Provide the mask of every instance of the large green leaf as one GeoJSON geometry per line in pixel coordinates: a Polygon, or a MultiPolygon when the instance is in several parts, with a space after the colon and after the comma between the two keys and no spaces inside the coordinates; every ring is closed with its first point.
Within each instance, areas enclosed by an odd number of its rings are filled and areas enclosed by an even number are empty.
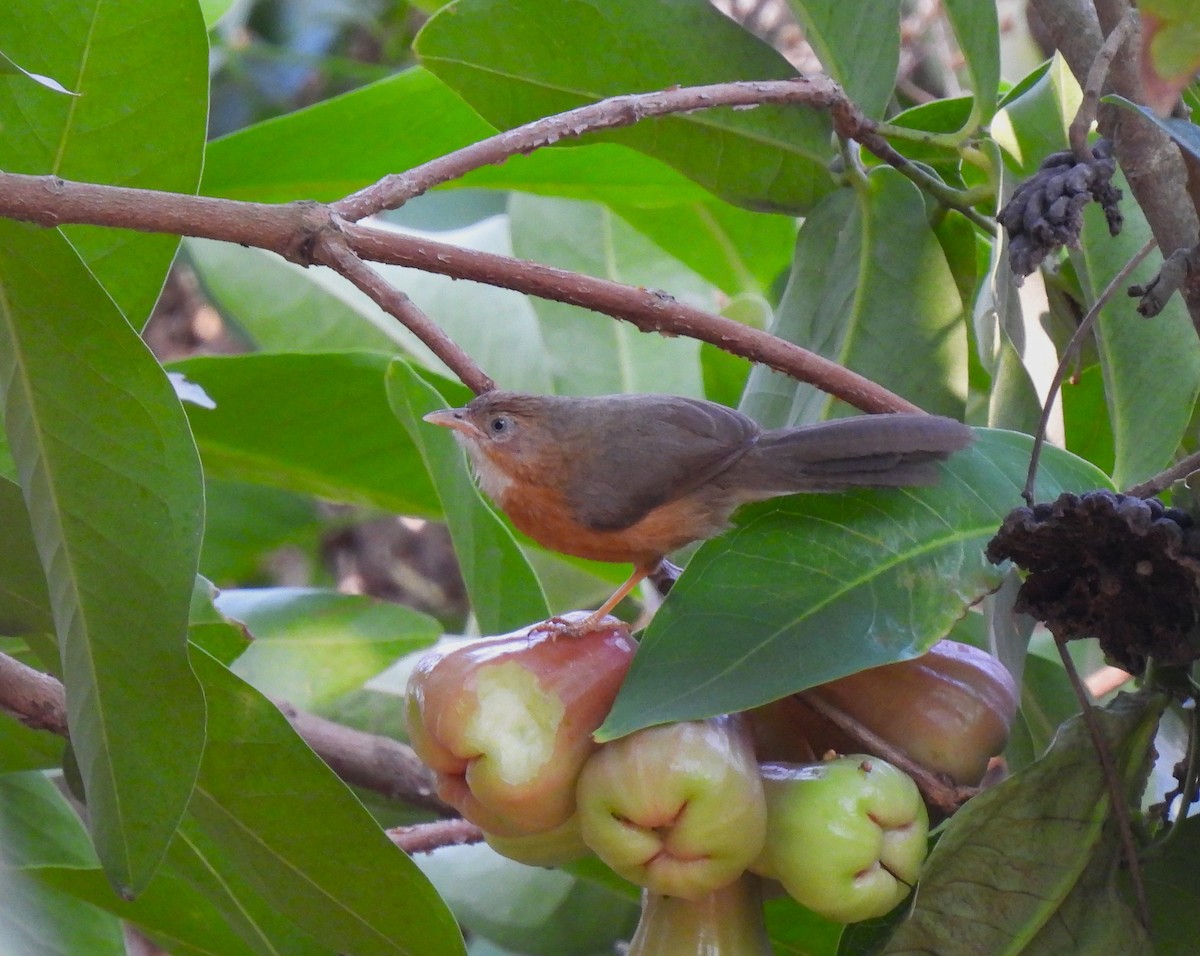
{"type": "MultiPolygon", "coordinates": [[[[1114,482],[1120,489],[1148,478],[1169,464],[1190,424],[1200,387],[1200,353],[1195,332],[1180,296],[1173,296],[1159,315],[1148,321],[1136,313],[1132,299],[1118,293],[1102,311],[1095,331],[1102,369],[1115,449],[1114,482]]],[[[1082,265],[1080,278],[1091,298],[1096,297],[1152,235],[1139,205],[1123,202],[1124,226],[1119,237],[1110,237],[1102,211],[1093,202],[1085,211],[1081,250],[1074,258],[1082,265]]],[[[1145,285],[1154,277],[1161,261],[1152,255],[1133,272],[1126,283],[1145,285]]],[[[1128,192],[1119,171],[1113,183],[1128,192]]]]}
{"type": "Polygon", "coordinates": [[[900,5],[898,0],[875,0],[869,3],[847,3],[842,0],[787,0],[801,25],[805,38],[819,57],[824,68],[843,88],[849,97],[867,116],[877,120],[882,119],[896,82],[900,51],[900,5]]]}
{"type": "MultiPolygon", "coordinates": [[[[649,335],[628,324],[575,306],[549,300],[533,299],[554,380],[554,391],[560,394],[595,394],[655,391],[699,397],[703,395],[699,342],[695,339],[649,335]]],[[[520,258],[534,260],[565,269],[637,286],[664,287],[676,298],[714,312],[717,308],[716,291],[601,206],[562,200],[515,196],[510,203],[514,253],[520,258]]]]}
{"type": "MultiPolygon", "coordinates": [[[[1101,764],[1085,723],[1078,717],[1062,728],[1047,756],[973,799],[954,816],[925,865],[913,913],[899,928],[883,951],[886,956],[957,956],[968,951],[1000,956],[1049,956],[1066,953],[1099,956],[1115,953],[1145,956],[1155,951],[1116,882],[1120,848],[1111,822],[1113,810],[1101,764]]],[[[1163,701],[1125,696],[1095,715],[1122,782],[1134,800],[1144,783],[1151,744],[1163,701]]]]}
{"type": "Polygon", "coordinates": [[[259,354],[188,359],[172,366],[200,385],[216,403],[215,410],[188,405],[189,419],[209,476],[260,483],[401,513],[436,516],[441,510],[420,457],[388,406],[384,378],[389,356],[365,351],[306,354],[259,354]]]}
{"type": "Polygon", "coordinates": [[[449,430],[423,422],[422,416],[431,411],[463,403],[470,398],[465,389],[437,390],[398,359],[388,369],[387,388],[392,408],[418,450],[430,474],[435,476],[437,489],[473,611],[483,634],[503,634],[548,617],[549,611],[541,585],[504,520],[483,500],[475,487],[463,453],[449,430]]]}
{"type": "MultiPolygon", "coordinates": [[[[0,168],[13,172],[56,175],[82,181],[193,193],[199,181],[207,119],[208,51],[204,24],[195,0],[9,0],[0,21],[0,47],[31,70],[56,77],[79,96],[68,98],[27,82],[0,85],[0,168]]],[[[157,296],[178,242],[177,237],[75,225],[64,230],[74,246],[132,323],[141,325],[157,296]]]]}
{"type": "Polygon", "coordinates": [[[243,878],[295,924],[335,950],[363,956],[449,956],[465,952],[459,931],[446,907],[414,864],[388,840],[380,827],[350,791],[298,736],[275,706],[203,652],[195,652],[194,663],[209,700],[209,740],[190,811],[210,839],[236,864],[243,878]]]}
{"type": "Polygon", "coordinates": [[[1158,956],[1189,956],[1200,936],[1200,870],[1195,864],[1197,854],[1200,850],[1200,817],[1192,816],[1178,822],[1179,829],[1157,855],[1147,860],[1144,871],[1148,900],[1151,912],[1155,945],[1158,956]]]}
{"type": "MultiPolygon", "coordinates": [[[[1025,435],[984,430],[973,448],[953,456],[943,469],[942,482],[935,487],[792,497],[748,508],[728,534],[701,547],[650,624],[610,716],[597,736],[608,740],[649,725],[743,710],[872,666],[921,654],[946,634],[969,606],[998,585],[1003,571],[989,563],[982,552],[1009,509],[1019,506],[1031,442],[1025,435]]],[[[1106,486],[1106,479],[1094,466],[1047,446],[1039,475],[1039,497],[1053,497],[1061,490],[1106,486]]]]}
{"type": "MultiPolygon", "coordinates": [[[[772,330],[775,334],[831,358],[931,411],[962,418],[967,384],[966,336],[961,320],[963,305],[943,251],[928,221],[920,191],[892,168],[875,169],[859,189],[844,189],[825,199],[802,224],[791,277],[772,330]]],[[[826,418],[836,401],[826,393],[761,366],[751,373],[742,409],[771,427],[826,418]]]]}
{"type": "MultiPolygon", "coordinates": [[[[587,0],[566,4],[553,0],[459,0],[430,19],[414,45],[424,64],[452,87],[496,127],[508,128],[617,94],[737,80],[785,79],[796,73],[783,57],[701,0],[587,0]]],[[[803,212],[834,186],[825,166],[831,155],[828,117],[803,107],[762,106],[750,111],[710,110],[646,121],[625,129],[599,134],[597,138],[623,143],[666,162],[726,200],[752,208],[803,212]]]]}
{"type": "Polygon", "coordinates": [[[219,594],[215,605],[223,613],[245,624],[254,640],[231,669],[263,693],[285,699],[294,706],[315,709],[358,687],[403,655],[428,647],[438,638],[441,629],[435,620],[408,607],[363,596],[311,588],[230,589],[219,594]]]}
{"type": "Polygon", "coordinates": [[[55,231],[0,220],[0,387],[7,430],[50,593],[62,661],[72,739],[88,803],[90,824],[102,861],[114,882],[131,893],[145,887],[188,801],[203,746],[204,704],[186,656],[187,615],[200,544],[204,505],[198,457],[182,411],[164,372],[62,236],[55,231]]]}

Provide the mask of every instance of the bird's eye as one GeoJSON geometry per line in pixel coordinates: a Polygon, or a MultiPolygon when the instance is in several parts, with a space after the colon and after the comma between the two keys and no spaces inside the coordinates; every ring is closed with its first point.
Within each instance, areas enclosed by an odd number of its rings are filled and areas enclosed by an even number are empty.
{"type": "Polygon", "coordinates": [[[506,434],[511,430],[511,420],[505,416],[496,416],[489,421],[489,430],[494,437],[498,437],[506,434]]]}

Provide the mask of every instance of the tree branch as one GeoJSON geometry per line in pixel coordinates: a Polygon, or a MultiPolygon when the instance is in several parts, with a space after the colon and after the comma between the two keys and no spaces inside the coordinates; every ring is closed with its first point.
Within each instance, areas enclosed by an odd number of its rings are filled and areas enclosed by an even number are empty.
{"type": "MultiPolygon", "coordinates": [[[[0,172],[0,215],[45,226],[78,223],[202,237],[264,248],[302,265],[321,264],[326,232],[341,232],[352,251],[362,258],[409,266],[461,279],[469,279],[603,312],[628,321],[644,331],[697,338],[812,384],[866,412],[920,411],[916,406],[873,382],[818,355],[765,332],[675,301],[669,294],[627,286],[508,257],[484,253],[340,220],[324,205],[312,201],[273,205],[64,181],[60,179],[0,172]]],[[[459,363],[465,368],[471,360],[464,355],[459,363]]]]}

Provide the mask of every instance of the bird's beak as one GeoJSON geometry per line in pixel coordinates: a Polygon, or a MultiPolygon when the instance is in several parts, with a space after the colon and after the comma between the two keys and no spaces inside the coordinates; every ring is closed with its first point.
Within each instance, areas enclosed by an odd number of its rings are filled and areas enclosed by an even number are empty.
{"type": "Polygon", "coordinates": [[[463,409],[441,409],[422,416],[424,421],[440,426],[447,427],[467,436],[473,436],[477,434],[477,430],[474,425],[465,419],[463,409]]]}

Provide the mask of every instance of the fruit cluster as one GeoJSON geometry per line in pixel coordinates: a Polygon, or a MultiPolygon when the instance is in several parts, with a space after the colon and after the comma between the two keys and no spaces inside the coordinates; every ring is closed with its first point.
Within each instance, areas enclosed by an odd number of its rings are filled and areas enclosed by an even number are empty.
{"type": "MultiPolygon", "coordinates": [[[[529,629],[421,660],[408,684],[408,718],[413,748],[435,772],[440,796],[483,830],[489,843],[502,854],[533,865],[556,865],[592,851],[614,871],[646,889],[643,917],[630,954],[689,952],[680,935],[738,937],[738,952],[769,952],[762,926],[758,881],[766,877],[813,911],[845,923],[883,915],[909,895],[925,856],[928,816],[917,787],[907,775],[875,755],[832,756],[844,743],[837,730],[793,697],[753,712],[649,728],[600,746],[592,736],[610,708],[636,648],[626,626],[612,619],[604,627],[576,637],[529,629]]],[[[989,758],[1003,748],[1016,706],[1016,689],[1004,668],[987,654],[944,641],[923,658],[868,670],[814,691],[932,771],[969,786],[980,781],[989,758]]]]}

